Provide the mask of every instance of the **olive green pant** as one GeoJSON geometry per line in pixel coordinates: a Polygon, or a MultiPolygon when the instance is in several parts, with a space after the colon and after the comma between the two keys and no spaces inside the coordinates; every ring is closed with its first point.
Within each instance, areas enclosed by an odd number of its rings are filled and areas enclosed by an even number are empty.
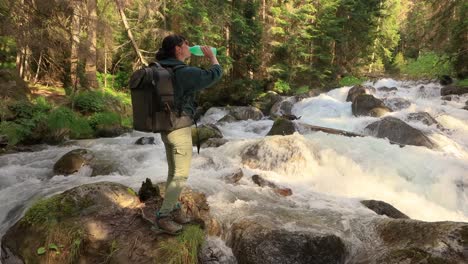
{"type": "Polygon", "coordinates": [[[162,132],[161,135],[162,140],[165,146],[168,165],[168,176],[166,184],[166,190],[164,200],[161,208],[159,212],[160,215],[168,215],[177,205],[179,196],[187,181],[191,164],[192,154],[192,144],[191,127],[187,127],[168,132],[162,132]]]}

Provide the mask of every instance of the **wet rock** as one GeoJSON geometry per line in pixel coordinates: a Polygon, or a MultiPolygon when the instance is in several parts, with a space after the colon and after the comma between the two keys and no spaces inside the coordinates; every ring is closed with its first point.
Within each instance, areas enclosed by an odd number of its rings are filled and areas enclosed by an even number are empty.
{"type": "Polygon", "coordinates": [[[234,173],[223,177],[225,182],[231,184],[235,184],[237,183],[243,178],[244,174],[242,170],[240,169],[234,173]]]}
{"type": "Polygon", "coordinates": [[[446,75],[442,75],[440,78],[440,84],[443,85],[448,85],[453,83],[453,79],[450,76],[446,75]]]}
{"type": "Polygon", "coordinates": [[[230,123],[238,121],[235,117],[229,114],[226,115],[217,122],[219,123],[230,123]]]}
{"type": "Polygon", "coordinates": [[[289,188],[284,187],[280,187],[275,184],[274,183],[264,179],[264,178],[258,175],[253,175],[252,177],[252,181],[256,184],[261,187],[267,187],[271,188],[274,192],[282,196],[288,196],[292,195],[292,190],[289,188]]]}
{"type": "Polygon", "coordinates": [[[230,114],[231,115],[237,119],[235,120],[250,120],[248,119],[255,120],[259,120],[263,118],[263,114],[259,109],[252,106],[237,106],[235,107],[231,107],[229,108],[230,114]]]}
{"type": "Polygon", "coordinates": [[[346,100],[348,102],[353,102],[357,96],[365,94],[371,94],[371,92],[375,89],[372,87],[367,87],[360,85],[354,85],[349,91],[346,100]]]}
{"type": "Polygon", "coordinates": [[[82,167],[89,164],[92,159],[94,158],[94,154],[90,150],[84,149],[76,149],[67,153],[58,160],[54,165],[53,170],[55,174],[59,174],[68,175],[77,172],[82,167]]]}
{"type": "Polygon", "coordinates": [[[264,96],[259,100],[253,103],[253,106],[261,110],[261,112],[265,115],[269,115],[271,109],[273,105],[279,101],[283,100],[283,97],[277,94],[276,92],[272,91],[268,91],[265,96],[264,96]]]}
{"type": "Polygon", "coordinates": [[[289,120],[299,120],[302,116],[297,117],[297,116],[291,114],[289,115],[285,114],[281,116],[281,118],[289,120]]]}
{"type": "Polygon", "coordinates": [[[297,102],[297,99],[294,97],[289,97],[275,103],[272,107],[270,112],[270,116],[275,117],[279,117],[283,115],[291,115],[292,113],[292,109],[293,105],[297,102]]]}
{"type": "Polygon", "coordinates": [[[389,87],[384,86],[382,87],[377,88],[377,90],[385,92],[390,92],[399,90],[396,88],[398,87],[393,87],[389,88],[389,87]]]}
{"type": "Polygon", "coordinates": [[[152,198],[156,198],[160,197],[160,193],[159,188],[158,189],[156,185],[155,187],[149,178],[145,178],[147,179],[143,182],[142,181],[142,185],[139,191],[138,192],[138,196],[141,202],[147,201],[148,200],[152,198]]]}
{"type": "Polygon", "coordinates": [[[416,113],[412,113],[408,114],[407,119],[410,121],[417,121],[421,122],[426,125],[429,126],[436,124],[437,126],[441,126],[440,125],[429,113],[425,112],[418,112],[416,113]]]}
{"type": "Polygon", "coordinates": [[[290,135],[297,131],[294,123],[290,120],[281,118],[277,118],[272,126],[271,130],[267,133],[268,136],[277,135],[290,135]]]}
{"type": "Polygon", "coordinates": [[[238,263],[236,259],[232,253],[232,250],[223,243],[219,238],[213,239],[208,238],[203,245],[201,251],[199,255],[199,264],[236,264],[238,263]]]}
{"type": "MultiPolygon", "coordinates": [[[[151,222],[142,217],[146,208],[152,216],[161,204],[162,200],[151,200],[144,204],[140,202],[137,196],[124,185],[108,182],[100,182],[76,187],[65,192],[39,202],[29,209],[23,218],[10,228],[3,237],[1,243],[2,251],[1,262],[5,264],[17,263],[18,259],[25,263],[47,263],[54,264],[74,262],[79,263],[170,263],[171,259],[167,252],[161,249],[163,243],[177,246],[176,237],[151,231],[151,222]],[[47,248],[48,243],[59,245],[60,254],[47,248]],[[46,246],[46,252],[43,256],[36,255],[37,249],[42,246],[46,246]]],[[[180,200],[183,208],[205,227],[204,231],[198,227],[194,228],[215,236],[219,230],[219,225],[212,225],[217,222],[209,214],[209,209],[204,195],[187,189],[183,191],[180,200]]],[[[190,245],[186,250],[197,250],[190,245]]]]}
{"type": "Polygon", "coordinates": [[[291,171],[291,167],[298,168],[305,168],[307,165],[306,155],[312,155],[309,148],[300,136],[292,135],[289,136],[276,136],[266,137],[246,147],[246,148],[241,154],[242,164],[250,168],[255,169],[268,170],[280,172],[289,171],[290,174],[295,172],[291,171]],[[275,157],[273,158],[264,158],[266,157],[275,157]]]}
{"type": "Polygon", "coordinates": [[[210,138],[201,144],[201,147],[204,148],[216,148],[221,146],[228,142],[228,140],[223,138],[210,138]]]}
{"type": "Polygon", "coordinates": [[[199,137],[199,139],[201,144],[202,144],[209,139],[214,138],[221,138],[223,137],[222,133],[216,125],[212,124],[204,124],[204,125],[197,127],[199,128],[192,127],[192,139],[193,145],[196,145],[199,137]],[[198,132],[198,137],[197,135],[198,132]]]}
{"type": "Polygon", "coordinates": [[[390,99],[385,99],[384,104],[388,107],[393,111],[398,111],[404,109],[405,109],[411,106],[411,102],[408,100],[401,98],[388,98],[390,99]]]}
{"type": "Polygon", "coordinates": [[[468,258],[468,223],[446,222],[426,222],[402,219],[383,219],[378,222],[376,229],[383,242],[386,252],[379,257],[376,263],[384,263],[386,264],[395,263],[468,263],[468,258]]]}
{"type": "Polygon", "coordinates": [[[444,87],[439,91],[441,92],[441,96],[451,95],[452,94],[461,95],[467,93],[468,93],[468,87],[465,87],[453,85],[449,85],[444,87]]]}
{"type": "Polygon", "coordinates": [[[445,101],[452,101],[452,96],[450,95],[446,95],[448,96],[442,96],[441,99],[445,101]]]}
{"type": "Polygon", "coordinates": [[[356,96],[352,103],[352,111],[353,115],[357,116],[361,115],[368,116],[374,116],[379,117],[391,111],[380,99],[378,99],[371,95],[366,94],[362,94],[356,96]]]}
{"type": "Polygon", "coordinates": [[[391,218],[398,219],[409,219],[409,217],[401,212],[397,209],[391,205],[387,203],[382,201],[372,200],[362,200],[361,203],[362,204],[379,215],[385,215],[391,218]]]}
{"type": "Polygon", "coordinates": [[[366,129],[371,131],[371,135],[381,138],[387,138],[393,142],[402,144],[407,145],[424,146],[431,149],[435,147],[435,144],[426,136],[420,131],[410,126],[404,122],[399,119],[392,117],[386,117],[371,124],[366,127],[366,129]]]}
{"type": "Polygon", "coordinates": [[[242,220],[233,224],[231,231],[231,235],[228,244],[231,248],[239,264],[260,264],[281,263],[308,264],[312,263],[319,264],[344,263],[347,255],[345,244],[340,238],[332,234],[321,234],[305,231],[299,232],[295,232],[282,229],[267,219],[257,217],[256,219],[248,220],[242,220]]]}
{"type": "Polygon", "coordinates": [[[138,145],[142,145],[155,144],[155,138],[153,137],[141,137],[134,143],[138,145]]]}

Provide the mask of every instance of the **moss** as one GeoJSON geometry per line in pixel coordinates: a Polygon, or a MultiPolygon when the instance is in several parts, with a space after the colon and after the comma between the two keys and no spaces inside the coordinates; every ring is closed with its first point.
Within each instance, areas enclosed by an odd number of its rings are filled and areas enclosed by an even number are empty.
{"type": "Polygon", "coordinates": [[[194,225],[190,225],[185,227],[183,232],[176,239],[170,240],[165,241],[161,243],[161,249],[163,250],[165,257],[165,263],[172,264],[193,264],[197,263],[199,250],[204,241],[205,237],[203,230],[198,226],[194,225]]]}
{"type": "Polygon", "coordinates": [[[131,195],[137,196],[137,194],[132,188],[128,187],[127,190],[127,192],[131,195]]]}
{"type": "Polygon", "coordinates": [[[76,216],[80,213],[80,211],[93,205],[93,202],[85,197],[81,199],[76,200],[69,196],[62,194],[47,198],[42,199],[37,202],[27,211],[25,215],[21,221],[30,225],[49,225],[54,224],[58,222],[63,218],[76,216]]]}

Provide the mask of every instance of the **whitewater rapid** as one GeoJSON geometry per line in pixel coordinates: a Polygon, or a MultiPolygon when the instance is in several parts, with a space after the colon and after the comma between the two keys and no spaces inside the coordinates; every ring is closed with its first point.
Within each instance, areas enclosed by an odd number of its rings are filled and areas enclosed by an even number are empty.
{"type": "MultiPolygon", "coordinates": [[[[355,227],[357,219],[373,217],[374,213],[361,205],[359,201],[363,199],[384,200],[412,218],[428,221],[440,221],[444,220],[468,222],[468,111],[461,109],[468,98],[468,94],[449,101],[440,100],[440,86],[434,83],[424,84],[382,79],[375,83],[365,83],[378,88],[382,86],[397,87],[398,91],[388,92],[376,91],[375,96],[379,98],[402,98],[411,102],[410,107],[388,114],[403,120],[412,126],[425,132],[439,147],[433,150],[422,147],[391,145],[388,140],[369,137],[347,137],[316,132],[304,135],[296,134],[291,136],[295,147],[303,159],[273,170],[250,169],[242,164],[241,155],[245,148],[263,139],[273,124],[273,120],[247,121],[220,124],[219,128],[229,142],[218,148],[207,148],[194,155],[188,185],[207,194],[212,213],[224,222],[228,223],[250,214],[279,215],[286,214],[286,209],[296,210],[298,215],[305,211],[311,210],[318,215],[323,214],[323,221],[330,225],[330,229],[349,230],[365,229],[365,223],[360,223],[360,227],[355,227]],[[279,199],[270,189],[258,187],[249,179],[252,174],[257,174],[279,185],[291,188],[294,195],[279,199]],[[443,128],[410,121],[406,118],[407,113],[426,111],[437,120],[443,128]],[[241,168],[245,175],[238,185],[226,184],[222,178],[241,168]]],[[[115,138],[74,141],[64,146],[46,146],[41,151],[10,154],[0,156],[0,236],[19,219],[34,201],[85,183],[104,181],[118,182],[138,190],[144,178],[151,178],[154,182],[165,181],[167,170],[163,145],[159,136],[146,133],[134,132],[115,138]],[[62,155],[78,147],[88,148],[98,156],[118,164],[116,171],[111,174],[91,177],[91,168],[85,167],[71,176],[53,175],[53,165],[62,155]],[[133,144],[140,136],[155,136],[157,144],[141,146],[133,144]]],[[[341,87],[315,97],[307,98],[295,104],[291,112],[297,116],[301,116],[300,122],[365,134],[365,126],[379,119],[372,117],[354,117],[351,112],[351,102],[345,102],[349,87],[341,87]]],[[[202,123],[215,122],[227,113],[222,109],[212,109],[202,118],[202,123]]],[[[300,218],[284,222],[286,228],[297,229],[303,228],[300,218]]],[[[275,155],[264,155],[265,163],[274,162],[275,155]]],[[[273,148],[281,152],[282,148],[271,143],[273,148]]]]}

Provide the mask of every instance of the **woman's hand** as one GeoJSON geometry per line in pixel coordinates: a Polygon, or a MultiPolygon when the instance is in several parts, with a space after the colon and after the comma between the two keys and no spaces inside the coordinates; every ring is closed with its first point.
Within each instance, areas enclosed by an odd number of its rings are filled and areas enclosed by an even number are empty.
{"type": "Polygon", "coordinates": [[[219,64],[219,63],[216,57],[213,53],[210,47],[208,46],[201,46],[201,49],[205,57],[209,59],[212,64],[219,64]]]}

